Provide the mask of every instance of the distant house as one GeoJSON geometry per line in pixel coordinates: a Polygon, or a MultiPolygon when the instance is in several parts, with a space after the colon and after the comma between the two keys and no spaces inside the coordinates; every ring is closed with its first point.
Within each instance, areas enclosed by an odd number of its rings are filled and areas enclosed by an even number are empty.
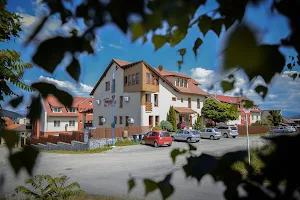
{"type": "Polygon", "coordinates": [[[237,120],[234,120],[226,122],[229,125],[246,125],[246,115],[249,115],[248,116],[248,124],[251,125],[251,124],[257,122],[255,121],[261,120],[261,116],[262,110],[257,107],[259,106],[255,105],[252,108],[248,109],[249,113],[247,114],[246,114],[245,109],[242,104],[242,100],[246,100],[247,99],[246,97],[230,96],[214,94],[210,94],[210,98],[211,97],[220,102],[238,106],[238,116],[239,116],[237,120]]]}
{"type": "Polygon", "coordinates": [[[294,122],[295,123],[295,127],[296,125],[299,130],[300,128],[300,115],[296,116],[295,116],[289,119],[290,120],[294,122]]]}
{"type": "Polygon", "coordinates": [[[282,123],[281,121],[280,125],[285,126],[296,126],[296,123],[292,120],[282,116],[282,123]]]}
{"type": "Polygon", "coordinates": [[[15,112],[3,109],[1,109],[0,112],[0,116],[3,117],[7,117],[13,121],[15,125],[16,124],[30,124],[30,120],[26,118],[26,116],[15,112]]]}
{"type": "Polygon", "coordinates": [[[88,126],[92,125],[93,118],[93,114],[89,113],[85,115],[82,111],[88,110],[93,108],[93,97],[73,97],[73,104],[69,109],[62,104],[53,96],[48,96],[47,98],[42,100],[42,111],[40,119],[35,121],[34,124],[33,136],[35,137],[52,135],[64,132],[81,131],[88,126]]]}

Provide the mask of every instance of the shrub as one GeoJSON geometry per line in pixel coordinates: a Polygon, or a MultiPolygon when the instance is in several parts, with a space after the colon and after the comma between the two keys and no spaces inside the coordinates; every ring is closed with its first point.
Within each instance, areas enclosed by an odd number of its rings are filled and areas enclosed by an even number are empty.
{"type": "Polygon", "coordinates": [[[193,125],[193,129],[197,130],[201,130],[202,128],[201,116],[198,114],[197,117],[195,124],[193,125]]]}
{"type": "Polygon", "coordinates": [[[118,140],[115,142],[115,146],[125,146],[136,145],[136,143],[132,140],[128,139],[124,139],[122,140],[118,140]]]}
{"type": "Polygon", "coordinates": [[[172,127],[172,130],[176,130],[177,126],[176,128],[176,112],[173,106],[170,106],[168,114],[167,121],[171,123],[172,127]]]}
{"type": "Polygon", "coordinates": [[[151,129],[153,130],[159,130],[163,129],[159,126],[156,126],[151,129]]]}
{"type": "Polygon", "coordinates": [[[164,121],[161,121],[160,125],[161,129],[166,130],[170,132],[172,132],[174,130],[173,127],[173,126],[170,122],[166,121],[162,120],[164,121]]]}

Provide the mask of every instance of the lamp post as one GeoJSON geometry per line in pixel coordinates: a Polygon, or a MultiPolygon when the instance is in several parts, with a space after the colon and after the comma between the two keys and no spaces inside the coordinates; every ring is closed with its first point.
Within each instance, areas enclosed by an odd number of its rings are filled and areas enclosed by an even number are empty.
{"type": "Polygon", "coordinates": [[[249,111],[245,109],[244,110],[244,111],[246,115],[246,127],[247,141],[248,156],[248,161],[249,167],[251,163],[250,154],[250,141],[248,129],[248,115],[249,111]]]}
{"type": "Polygon", "coordinates": [[[114,147],[114,130],[115,126],[114,113],[114,104],[115,94],[114,96],[115,90],[115,71],[113,71],[112,76],[112,84],[111,88],[112,86],[111,90],[112,98],[111,96],[112,100],[112,121],[111,125],[112,129],[112,147],[114,147]]]}

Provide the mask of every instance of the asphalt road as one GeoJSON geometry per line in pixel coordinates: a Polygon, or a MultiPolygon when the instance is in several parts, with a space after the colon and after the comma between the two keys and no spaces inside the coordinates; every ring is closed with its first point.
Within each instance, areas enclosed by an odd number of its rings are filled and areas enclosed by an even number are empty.
{"type": "MultiPolygon", "coordinates": [[[[170,151],[174,148],[187,148],[187,144],[183,142],[174,142],[172,147],[166,147],[154,148],[150,146],[141,145],[122,147],[117,147],[110,151],[98,154],[76,154],[78,155],[47,153],[41,153],[38,159],[38,163],[35,169],[35,174],[48,174],[54,176],[66,175],[70,177],[70,181],[78,181],[83,189],[89,194],[123,198],[126,199],[144,199],[144,186],[142,183],[143,178],[148,178],[156,180],[161,180],[165,175],[171,171],[175,171],[171,181],[175,188],[175,192],[169,199],[186,199],[190,200],[197,199],[204,199],[208,200],[223,199],[222,192],[225,190],[222,184],[215,184],[209,176],[204,177],[200,185],[196,181],[191,179],[187,180],[180,168],[185,162],[184,156],[180,157],[174,166],[170,158],[170,151]],[[136,188],[129,195],[127,194],[128,188],[127,184],[130,174],[138,179],[136,188]]],[[[232,150],[237,150],[242,148],[246,148],[247,142],[245,137],[239,137],[234,139],[229,139],[223,138],[214,141],[203,139],[198,143],[194,143],[199,154],[203,152],[216,155],[220,155],[232,150]]],[[[17,185],[22,185],[24,179],[28,176],[24,170],[18,177],[15,177],[7,162],[6,156],[7,154],[5,147],[0,147],[0,174],[5,174],[5,184],[2,191],[11,193],[17,185]]],[[[255,137],[251,137],[251,145],[256,146],[263,143],[262,139],[255,137]]],[[[154,192],[153,194],[149,194],[146,199],[161,199],[160,193],[154,192]]]]}

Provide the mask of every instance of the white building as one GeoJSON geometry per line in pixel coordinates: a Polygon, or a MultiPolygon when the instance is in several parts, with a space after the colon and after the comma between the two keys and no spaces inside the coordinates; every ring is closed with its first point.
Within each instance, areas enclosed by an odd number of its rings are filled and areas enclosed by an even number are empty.
{"type": "Polygon", "coordinates": [[[114,119],[116,127],[121,126],[128,126],[127,119],[131,118],[135,120],[133,126],[154,126],[159,124],[162,120],[166,120],[170,106],[173,106],[177,114],[177,122],[181,121],[185,122],[189,127],[193,125],[197,117],[197,113],[201,115],[201,110],[207,93],[200,89],[198,82],[192,79],[187,75],[163,70],[161,65],[158,69],[152,67],[144,61],[140,61],[132,63],[113,59],[110,63],[90,94],[94,96],[94,106],[93,127],[111,127],[112,119],[112,111],[111,104],[113,95],[115,100],[114,119]],[[115,93],[111,94],[112,77],[113,71],[115,75],[115,93]]]}

